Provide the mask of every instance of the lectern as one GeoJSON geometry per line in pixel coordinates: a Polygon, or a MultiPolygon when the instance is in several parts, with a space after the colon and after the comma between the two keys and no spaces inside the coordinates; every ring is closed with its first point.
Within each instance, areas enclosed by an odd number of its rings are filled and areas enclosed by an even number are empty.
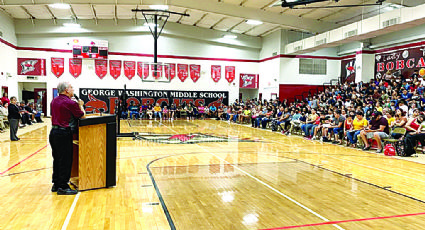
{"type": "Polygon", "coordinates": [[[79,191],[116,186],[116,148],[116,116],[114,115],[90,114],[85,118],[79,120],[78,134],[74,136],[74,152],[73,165],[71,174],[72,180],[78,187],[79,191]],[[78,177],[77,181],[74,180],[78,177]]]}

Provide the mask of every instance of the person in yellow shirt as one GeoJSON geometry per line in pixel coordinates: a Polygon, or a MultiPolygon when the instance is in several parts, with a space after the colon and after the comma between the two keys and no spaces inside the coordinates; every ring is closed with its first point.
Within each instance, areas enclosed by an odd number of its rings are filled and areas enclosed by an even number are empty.
{"type": "Polygon", "coordinates": [[[387,111],[385,114],[390,128],[393,128],[395,124],[395,120],[394,113],[393,111],[387,111]]]}
{"type": "Polygon", "coordinates": [[[368,121],[364,118],[363,114],[364,116],[363,112],[359,111],[356,113],[356,117],[353,121],[352,130],[351,128],[348,132],[347,130],[347,136],[352,146],[352,147],[356,147],[357,141],[357,137],[364,128],[368,126],[368,121]]]}
{"type": "Polygon", "coordinates": [[[158,117],[162,120],[162,115],[161,110],[162,112],[161,106],[160,108],[159,103],[156,103],[156,104],[153,110],[154,110],[154,116],[156,121],[157,116],[158,117]]]}

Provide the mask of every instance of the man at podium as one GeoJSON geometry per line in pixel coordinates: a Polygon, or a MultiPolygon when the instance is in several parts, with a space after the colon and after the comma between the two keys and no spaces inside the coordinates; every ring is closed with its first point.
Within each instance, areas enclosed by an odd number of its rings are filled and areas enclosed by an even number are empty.
{"type": "Polygon", "coordinates": [[[73,157],[73,137],[70,125],[72,117],[78,119],[84,116],[85,112],[83,107],[84,103],[82,100],[75,101],[70,98],[74,96],[74,90],[71,84],[67,82],[62,82],[58,84],[57,88],[59,96],[53,99],[51,103],[52,127],[49,137],[49,141],[52,149],[53,163],[53,172],[52,179],[53,185],[51,191],[55,192],[59,195],[75,195],[79,191],[71,189],[68,183],[70,179],[73,157]]]}

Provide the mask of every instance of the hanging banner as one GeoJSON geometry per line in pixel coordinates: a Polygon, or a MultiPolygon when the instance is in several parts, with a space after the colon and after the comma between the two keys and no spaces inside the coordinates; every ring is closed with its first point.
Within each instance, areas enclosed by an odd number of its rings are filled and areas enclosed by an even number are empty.
{"type": "MultiPolygon", "coordinates": [[[[150,103],[149,104],[154,105],[158,103],[162,106],[169,106],[173,103],[177,106],[184,106],[192,102],[195,106],[199,106],[202,102],[203,105],[208,107],[213,105],[217,107],[228,105],[229,101],[229,91],[184,91],[162,90],[149,90],[127,89],[126,92],[127,98],[126,103],[128,106],[132,100],[135,105],[150,103]]],[[[114,114],[120,97],[121,97],[124,90],[122,89],[109,89],[87,88],[80,88],[79,92],[80,97],[85,103],[87,113],[90,112],[100,111],[114,114]]]]}
{"type": "Polygon", "coordinates": [[[149,77],[149,64],[147,63],[143,63],[143,69],[142,67],[143,71],[143,79],[145,79],[149,77]]]}
{"type": "Polygon", "coordinates": [[[54,75],[58,78],[64,73],[64,58],[53,58],[52,56],[51,61],[51,70],[54,75]]]}
{"type": "Polygon", "coordinates": [[[220,80],[221,76],[221,65],[212,65],[211,68],[211,78],[212,78],[214,82],[218,82],[220,80]]]}
{"type": "Polygon", "coordinates": [[[178,78],[183,82],[185,81],[188,76],[188,65],[186,64],[177,64],[177,68],[178,78]]]}
{"type": "Polygon", "coordinates": [[[107,60],[105,60],[95,59],[95,72],[97,76],[101,79],[106,76],[107,72],[107,69],[108,65],[107,60]]]}
{"type": "Polygon", "coordinates": [[[193,82],[197,82],[198,79],[199,81],[200,75],[201,67],[200,65],[196,65],[192,64],[191,66],[190,64],[190,76],[193,81],[193,82]]]}
{"type": "Polygon", "coordinates": [[[233,82],[233,81],[235,78],[235,66],[226,66],[225,69],[225,78],[229,83],[233,82]]]}
{"type": "Polygon", "coordinates": [[[175,76],[176,74],[176,64],[172,63],[168,63],[165,67],[165,77],[171,81],[175,76]]]}
{"type": "Polygon", "coordinates": [[[143,62],[137,62],[137,73],[140,78],[143,78],[143,62]]]}
{"type": "Polygon", "coordinates": [[[245,88],[258,89],[259,87],[259,75],[257,74],[245,74],[241,73],[240,76],[240,82],[239,87],[241,88],[245,88]]]}
{"type": "Polygon", "coordinates": [[[124,61],[124,74],[130,81],[135,75],[136,62],[134,61],[124,61]]]}
{"type": "Polygon", "coordinates": [[[81,75],[82,69],[82,59],[78,58],[70,58],[69,61],[69,71],[71,75],[75,78],[76,78],[81,75]]]}
{"type": "Polygon", "coordinates": [[[408,48],[382,53],[377,53],[375,56],[375,79],[392,79],[409,78],[413,74],[414,70],[418,70],[419,76],[424,77],[425,75],[425,46],[420,47],[408,48]]]}
{"type": "Polygon", "coordinates": [[[341,79],[340,79],[342,83],[349,82],[347,83],[355,82],[355,78],[356,74],[355,69],[356,71],[356,59],[354,58],[350,58],[352,59],[342,60],[341,63],[341,79]]]}
{"type": "Polygon", "coordinates": [[[30,58],[18,58],[17,60],[17,64],[18,72],[17,70],[18,75],[35,76],[46,76],[46,59],[30,58]]]}
{"type": "Polygon", "coordinates": [[[109,63],[109,71],[111,76],[115,79],[117,79],[121,74],[121,67],[122,61],[120,60],[110,60],[109,63]]]}

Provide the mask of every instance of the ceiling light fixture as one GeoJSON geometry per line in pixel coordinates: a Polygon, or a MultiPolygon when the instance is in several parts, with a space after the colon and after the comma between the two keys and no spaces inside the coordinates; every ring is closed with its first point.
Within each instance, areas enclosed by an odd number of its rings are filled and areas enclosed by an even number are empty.
{"type": "Polygon", "coordinates": [[[65,3],[55,3],[53,4],[49,4],[49,7],[56,9],[70,9],[70,5],[65,3]]]}
{"type": "Polygon", "coordinates": [[[257,20],[253,20],[249,19],[250,20],[246,20],[246,23],[250,25],[260,25],[264,23],[262,22],[257,20]]]}
{"type": "Polygon", "coordinates": [[[223,38],[230,39],[235,39],[238,37],[235,35],[227,34],[229,35],[224,35],[223,38]]]}
{"type": "Polygon", "coordinates": [[[73,23],[63,23],[64,28],[65,27],[78,28],[82,27],[81,26],[81,25],[77,23],[75,23],[71,22],[73,23]]]}
{"type": "Polygon", "coordinates": [[[168,10],[168,5],[149,5],[150,10],[151,9],[160,10],[168,10]]]}

